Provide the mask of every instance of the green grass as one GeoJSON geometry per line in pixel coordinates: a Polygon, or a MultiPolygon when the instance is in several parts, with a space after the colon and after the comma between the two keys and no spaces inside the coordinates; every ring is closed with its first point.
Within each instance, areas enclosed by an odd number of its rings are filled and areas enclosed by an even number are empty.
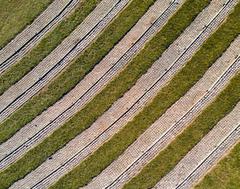
{"type": "MultiPolygon", "coordinates": [[[[98,95],[83,109],[59,129],[39,145],[27,153],[24,157],[0,174],[0,185],[6,187],[29,172],[34,169],[55,152],[78,134],[88,127],[111,106],[111,104],[124,94],[137,80],[142,74],[144,74],[153,63],[160,55],[181,33],[192,21],[203,8],[209,4],[209,0],[202,1],[200,2],[196,0],[188,0],[184,6],[178,11],[176,15],[171,18],[168,23],[145,47],[141,52],[117,78],[113,81],[98,95]]],[[[133,10],[129,9],[128,10],[132,15],[140,1],[135,0],[131,6],[133,10]]]]}
{"type": "Polygon", "coordinates": [[[147,0],[143,2],[139,0],[134,0],[120,15],[111,23],[92,45],[88,48],[67,68],[61,74],[39,93],[32,98],[18,110],[11,115],[7,120],[0,125],[0,143],[2,143],[12,136],[16,132],[23,126],[28,123],[32,120],[43,111],[53,104],[62,97],[68,92],[88,73],[92,70],[95,65],[103,59],[103,58],[114,46],[135,24],[138,21],[148,8],[150,6],[156,1],[154,0],[147,0]],[[136,6],[139,9],[135,9],[136,6]]]}
{"type": "Polygon", "coordinates": [[[14,84],[30,71],[48,55],[69,35],[70,35],[73,30],[79,25],[98,4],[102,0],[84,0],[79,3],[77,7],[72,14],[71,14],[66,18],[52,31],[45,36],[40,42],[40,43],[29,52],[16,64],[11,67],[2,74],[0,76],[0,95],[4,93],[10,86],[14,84]]]}
{"type": "MultiPolygon", "coordinates": [[[[203,75],[205,72],[226,49],[237,34],[237,28],[231,25],[232,21],[234,24],[237,18],[236,11],[224,26],[223,26],[209,39],[207,41],[194,57],[187,64],[173,79],[168,85],[161,90],[151,103],[120,131],[112,137],[109,141],[104,144],[96,151],[68,174],[63,177],[53,186],[52,189],[61,188],[77,188],[86,185],[92,178],[96,176],[120,155],[131,144],[156,120],[177,100],[187,92],[189,88],[195,84],[203,75]],[[232,34],[226,35],[225,31],[232,31],[232,34]],[[209,50],[212,45],[216,45],[216,48],[209,50]]],[[[145,176],[141,177],[143,182],[136,186],[132,185],[136,188],[140,188],[151,182],[154,178],[152,174],[147,180],[145,176]]],[[[115,86],[119,86],[113,80],[112,85],[115,86]]],[[[172,153],[170,157],[174,157],[176,153],[172,153]]],[[[230,100],[235,100],[234,95],[230,100]]],[[[227,103],[222,103],[223,107],[227,103]]],[[[147,174],[152,169],[148,169],[147,174]]],[[[236,84],[239,80],[233,82],[236,84]]],[[[156,172],[160,171],[162,169],[158,169],[156,172]]],[[[234,91],[238,94],[239,91],[234,91]]],[[[190,5],[187,6],[191,9],[190,5]]],[[[164,161],[163,165],[165,165],[164,161]]]]}
{"type": "Polygon", "coordinates": [[[198,117],[193,123],[178,136],[175,139],[169,146],[159,153],[159,155],[153,160],[134,178],[127,184],[125,185],[124,189],[131,189],[133,188],[144,189],[153,187],[160,179],[173,169],[176,164],[203,138],[217,123],[219,121],[229,113],[240,100],[240,88],[238,87],[240,82],[240,74],[239,74],[233,78],[227,88],[223,90],[214,102],[209,105],[198,117]],[[146,183],[146,179],[148,182],[146,183]]]}
{"type": "Polygon", "coordinates": [[[2,48],[20,32],[28,25],[32,23],[35,18],[43,11],[47,8],[47,6],[54,0],[43,0],[39,1],[33,0],[21,0],[20,4],[18,0],[0,0],[0,49],[2,48]]]}
{"type": "MultiPolygon", "coordinates": [[[[198,189],[239,189],[240,187],[240,143],[238,143],[228,155],[217,164],[215,168],[208,173],[204,178],[195,188],[198,189]]],[[[239,84],[237,87],[239,88],[239,84]]]]}

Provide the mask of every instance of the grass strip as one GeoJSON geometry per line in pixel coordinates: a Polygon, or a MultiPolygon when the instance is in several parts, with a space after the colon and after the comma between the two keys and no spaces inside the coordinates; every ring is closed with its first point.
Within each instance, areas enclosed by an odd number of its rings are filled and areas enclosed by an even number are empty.
{"type": "Polygon", "coordinates": [[[87,17],[89,13],[91,13],[101,0],[82,0],[78,5],[74,12],[57,25],[55,29],[46,35],[40,42],[40,43],[29,52],[16,64],[11,67],[2,74],[0,76],[0,95],[4,93],[10,86],[14,84],[30,71],[55,49],[68,35],[70,35],[73,30],[87,17]]]}
{"type": "MultiPolygon", "coordinates": [[[[175,102],[182,96],[202,77],[205,72],[227,48],[235,37],[239,30],[230,24],[236,21],[236,11],[235,14],[231,15],[230,19],[209,39],[207,41],[194,57],[187,64],[173,79],[167,86],[162,89],[149,105],[144,108],[137,116],[107,142],[70,172],[59,180],[55,185],[51,187],[52,189],[61,188],[61,189],[68,188],[77,188],[86,185],[92,178],[96,176],[120,155],[130,145],[152,124],[175,102]],[[226,36],[225,32],[230,30],[234,32],[226,36]],[[208,49],[214,45],[215,49],[210,50],[208,49]]],[[[146,177],[142,177],[143,182],[138,185],[134,185],[135,188],[140,188],[146,184],[151,183],[150,180],[156,178],[151,175],[146,183],[146,177]]],[[[120,85],[113,80],[112,85],[115,86],[120,85]]],[[[191,9],[191,4],[187,6],[191,9]]],[[[171,156],[175,156],[172,153],[171,156]]],[[[164,161],[162,165],[165,165],[164,161]]]]}
{"type": "MultiPolygon", "coordinates": [[[[215,168],[208,173],[204,178],[195,188],[198,189],[207,189],[205,188],[212,189],[239,189],[240,185],[240,143],[238,143],[231,151],[228,155],[217,164],[215,168]]],[[[240,88],[239,85],[236,87],[240,88]]]]}
{"type": "Polygon", "coordinates": [[[210,104],[197,118],[193,123],[178,136],[175,139],[169,146],[159,153],[159,155],[153,160],[134,178],[130,182],[126,184],[124,188],[127,189],[133,188],[144,189],[153,187],[159,180],[175,167],[178,162],[204,137],[219,121],[229,113],[240,100],[240,89],[239,85],[240,81],[240,74],[239,74],[233,78],[230,83],[220,94],[213,103],[210,104]],[[146,184],[146,178],[148,181],[146,184]]]}
{"type": "Polygon", "coordinates": [[[105,30],[90,47],[85,50],[78,58],[47,86],[43,89],[36,95],[28,101],[20,108],[15,112],[4,122],[0,126],[0,143],[4,142],[9,138],[22,127],[34,119],[38,115],[43,111],[53,104],[67,93],[87,74],[93,69],[95,65],[101,61],[104,57],[114,46],[136,23],[143,15],[146,11],[156,0],[147,0],[143,2],[140,0],[135,0],[131,2],[131,3],[105,30]],[[134,7],[138,7],[137,9],[134,7]]]}
{"type": "Polygon", "coordinates": [[[21,0],[20,4],[18,0],[0,0],[0,49],[2,48],[9,42],[28,25],[31,24],[36,17],[41,14],[42,11],[47,8],[48,5],[54,1],[52,0],[43,0],[39,1],[31,0],[21,0]]]}
{"type": "MultiPolygon", "coordinates": [[[[108,86],[80,111],[71,119],[59,129],[54,132],[51,136],[47,138],[40,144],[31,150],[21,159],[0,174],[0,185],[4,186],[3,188],[7,187],[16,180],[22,177],[41,164],[45,160],[59,149],[63,147],[66,143],[87,128],[101,115],[111,106],[111,104],[124,94],[137,80],[142,74],[144,74],[153,63],[162,53],[181,33],[193,20],[202,9],[211,2],[207,0],[200,1],[196,0],[187,0],[180,10],[175,14],[163,28],[144,48],[139,55],[134,58],[124,71],[120,73],[119,77],[115,78],[108,86]]],[[[132,15],[134,9],[140,4],[141,0],[133,0],[133,10],[130,11],[132,15]]],[[[89,178],[86,174],[87,179],[86,183],[89,178]]]]}

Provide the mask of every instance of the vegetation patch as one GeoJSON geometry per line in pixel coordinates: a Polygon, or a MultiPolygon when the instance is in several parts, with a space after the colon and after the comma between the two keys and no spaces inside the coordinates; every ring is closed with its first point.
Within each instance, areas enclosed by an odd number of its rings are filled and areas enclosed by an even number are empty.
{"type": "Polygon", "coordinates": [[[229,113],[240,100],[240,90],[239,86],[240,78],[240,74],[236,75],[227,87],[217,98],[214,102],[210,104],[190,126],[182,133],[174,139],[174,140],[169,146],[159,153],[159,155],[153,160],[134,178],[127,184],[125,185],[125,189],[135,188],[144,189],[153,187],[160,179],[173,169],[176,165],[202,138],[204,136],[223,118],[229,113]],[[149,182],[145,183],[146,178],[149,182]]]}
{"type": "Polygon", "coordinates": [[[28,25],[32,23],[34,19],[44,11],[47,7],[53,0],[43,0],[39,1],[31,0],[21,0],[20,4],[18,0],[0,0],[0,49],[2,48],[9,42],[28,25]]]}
{"type": "Polygon", "coordinates": [[[78,5],[78,6],[70,16],[66,18],[52,31],[45,36],[40,42],[40,43],[29,52],[16,64],[12,66],[2,74],[0,76],[0,95],[4,93],[10,86],[14,84],[30,71],[54,50],[68,35],[70,35],[73,30],[79,25],[98,4],[102,0],[82,0],[78,5]]]}
{"type": "Polygon", "coordinates": [[[9,138],[22,127],[34,119],[38,115],[52,105],[61,98],[68,92],[87,74],[93,69],[95,65],[101,61],[104,57],[117,43],[134,25],[141,17],[146,11],[156,0],[150,0],[144,1],[144,3],[140,0],[134,0],[105,30],[91,46],[87,49],[67,68],[54,80],[47,86],[15,112],[4,122],[0,126],[0,143],[4,142],[9,138]]]}
{"type": "MultiPolygon", "coordinates": [[[[237,35],[239,30],[233,26],[232,26],[230,22],[235,22],[238,15],[234,12],[225,24],[210,38],[206,42],[203,46],[187,64],[173,79],[169,84],[161,90],[151,103],[120,131],[112,137],[109,141],[104,144],[95,152],[69,173],[59,180],[52,188],[74,188],[86,185],[92,178],[96,176],[120,155],[122,154],[127,147],[131,144],[175,102],[188,91],[190,87],[194,85],[203,75],[205,72],[227,48],[231,42],[237,35]],[[232,34],[224,38],[227,30],[234,31],[232,34]],[[208,48],[214,44],[218,47],[210,51],[208,48]]],[[[131,186],[134,188],[148,188],[152,187],[152,181],[158,181],[156,175],[152,174],[150,176],[146,175],[142,176],[140,180],[141,182],[134,182],[131,186]],[[145,181],[147,177],[148,182],[145,181]]],[[[234,91],[236,96],[228,97],[232,99],[226,100],[227,104],[222,102],[219,103],[226,108],[219,107],[223,111],[229,108],[228,103],[234,102],[233,104],[239,100],[239,88],[238,91],[234,91]]],[[[160,164],[169,168],[167,157],[160,164]]],[[[168,156],[168,158],[177,156],[176,150],[168,156]]],[[[152,167],[145,172],[147,173],[152,171],[151,169],[156,166],[156,162],[152,167]]],[[[162,167],[156,170],[156,174],[161,173],[162,167]]],[[[119,86],[113,80],[112,85],[115,86],[119,86]]],[[[232,82],[236,85],[239,80],[232,82]]],[[[189,4],[188,8],[192,8],[189,4]]],[[[233,91],[230,91],[227,96],[233,91]]],[[[179,146],[175,149],[178,150],[179,146]]],[[[216,119],[216,115],[213,119],[216,119]]],[[[192,136],[191,134],[186,136],[192,136]]],[[[182,148],[185,148],[184,144],[182,148]]],[[[222,96],[219,97],[221,100],[222,96]]]]}
{"type": "MultiPolygon", "coordinates": [[[[111,106],[111,104],[124,94],[137,80],[142,74],[146,73],[147,70],[162,53],[181,33],[193,20],[202,9],[207,6],[210,2],[209,0],[200,1],[194,0],[188,0],[182,7],[169,21],[163,28],[145,47],[138,56],[135,57],[123,72],[115,79],[99,94],[70,120],[59,129],[54,132],[51,136],[47,138],[39,145],[31,150],[21,159],[0,174],[0,183],[4,188],[9,186],[15,181],[21,178],[38,166],[56,151],[64,146],[70,140],[87,128],[101,115],[111,106]]],[[[133,13],[140,4],[143,5],[139,0],[134,0],[125,11],[129,11],[129,14],[134,15],[133,13]]],[[[81,185],[82,182],[85,183],[90,179],[89,174],[84,173],[86,181],[78,178],[79,182],[73,182],[72,186],[65,186],[69,188],[73,187],[74,183],[77,184],[75,186],[81,185]]],[[[96,174],[95,167],[93,167],[94,172],[91,172],[92,176],[96,174]]],[[[145,6],[145,11],[150,4],[150,0],[145,6]]],[[[139,134],[134,133],[134,137],[139,134]]],[[[104,167],[100,167],[100,171],[104,167]]],[[[120,150],[117,147],[116,151],[120,150]]],[[[126,142],[130,141],[128,138],[126,142]]],[[[112,159],[112,156],[108,157],[112,159]]]]}
{"type": "MultiPolygon", "coordinates": [[[[238,143],[228,155],[218,163],[216,167],[207,174],[204,178],[195,188],[198,189],[207,189],[205,188],[212,189],[239,189],[240,183],[240,143],[238,143]]],[[[239,88],[239,84],[238,82],[237,88],[239,88]]]]}
{"type": "MultiPolygon", "coordinates": [[[[126,184],[124,188],[133,188],[137,186],[137,188],[151,188],[177,164],[186,154],[194,146],[201,140],[201,138],[211,130],[217,122],[230,112],[239,100],[240,96],[240,87],[239,89],[240,74],[238,74],[231,82],[230,84],[209,107],[205,109],[199,117],[180,135],[152,161],[134,178],[127,184],[126,184]],[[147,178],[148,182],[144,182],[147,178]]],[[[239,2],[234,11],[225,22],[205,43],[202,47],[186,66],[183,70],[191,68],[188,66],[192,64],[195,68],[199,67],[199,71],[204,64],[206,70],[227,48],[230,44],[240,33],[240,23],[235,22],[240,18],[240,4],[239,2]],[[212,62],[209,65],[208,61],[212,62]]],[[[182,82],[174,86],[183,85],[189,82],[188,78],[198,77],[197,74],[189,72],[187,76],[184,72],[180,72],[173,80],[170,84],[176,79],[180,81],[179,75],[186,78],[182,82]]],[[[169,93],[165,98],[169,98],[169,93]]],[[[162,99],[164,104],[166,100],[162,99]]],[[[180,92],[180,90],[176,90],[176,92],[180,92]]]]}

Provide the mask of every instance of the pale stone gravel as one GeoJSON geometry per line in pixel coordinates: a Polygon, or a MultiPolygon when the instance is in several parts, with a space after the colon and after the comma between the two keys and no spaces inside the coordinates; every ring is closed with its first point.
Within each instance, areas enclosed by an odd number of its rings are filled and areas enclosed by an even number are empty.
{"type": "MultiPolygon", "coordinates": [[[[81,108],[89,101],[91,100],[90,95],[96,95],[106,84],[103,83],[103,85],[98,83],[99,75],[94,71],[102,71],[103,76],[106,68],[115,70],[111,66],[115,60],[116,55],[120,58],[125,56],[127,54],[124,54],[127,47],[130,48],[132,44],[131,41],[137,41],[139,38],[151,25],[153,18],[157,19],[157,15],[160,15],[163,10],[169,4],[165,2],[164,7],[162,3],[157,2],[148,12],[138,23],[112,51],[108,55],[97,67],[85,78],[67,95],[61,100],[52,107],[50,108],[40,116],[36,118],[33,122],[27,125],[13,136],[10,140],[0,146],[0,151],[1,157],[5,157],[6,153],[10,153],[12,148],[18,149],[18,152],[15,151],[8,159],[8,163],[1,161],[0,165],[1,169],[8,164],[14,160],[14,156],[20,157],[19,154],[23,154],[26,150],[32,147],[41,141],[52,133],[56,129],[81,108]],[[92,93],[88,92],[89,93],[83,94],[88,90],[84,88],[88,86],[91,88],[93,83],[88,80],[95,79],[96,81],[97,90],[92,90],[92,93]],[[85,98],[80,97],[84,94],[87,97],[85,98]],[[34,136],[35,133],[36,138],[29,138],[34,136]],[[53,123],[52,120],[56,118],[57,118],[53,123]],[[161,10],[160,12],[156,11],[157,9],[161,10]],[[70,105],[74,102],[74,106],[70,105]],[[78,96],[79,100],[75,98],[78,96]],[[44,131],[40,130],[44,128],[44,131]],[[119,50],[121,47],[122,51],[119,50]],[[110,62],[111,58],[113,60],[110,62]],[[62,110],[67,110],[65,112],[62,110]],[[65,114],[60,114],[63,112],[65,114]],[[38,138],[40,140],[35,140],[38,138]],[[21,149],[18,148],[19,145],[21,149]]],[[[123,59],[122,63],[123,62],[128,63],[128,59],[123,59]]],[[[108,81],[112,78],[108,77],[108,81]]],[[[107,82],[106,79],[102,81],[107,82]]],[[[137,42],[142,42],[140,40],[137,42]]],[[[120,62],[115,62],[116,64],[120,62]]]]}
{"type": "MultiPolygon", "coordinates": [[[[67,147],[59,151],[59,153],[55,154],[53,157],[53,159],[47,161],[41,166],[37,169],[35,170],[35,174],[32,175],[37,175],[41,174],[41,170],[46,171],[47,168],[50,167],[49,164],[52,168],[53,162],[60,163],[60,162],[64,163],[64,162],[60,160],[64,158],[62,157],[69,157],[71,152],[72,151],[77,150],[76,147],[81,145],[80,143],[76,144],[77,140],[75,140],[75,143],[71,142],[69,143],[73,146],[69,146],[71,147],[70,149],[68,144],[67,147]],[[48,163],[49,165],[47,165],[48,163]]],[[[70,170],[71,170],[71,166],[64,166],[63,168],[58,170],[57,174],[55,174],[51,175],[50,180],[49,177],[46,181],[42,182],[45,184],[54,180],[51,179],[58,177],[63,174],[70,170]]],[[[78,141],[81,143],[87,138],[85,137],[91,136],[95,133],[97,128],[93,128],[92,133],[87,134],[87,131],[84,136],[83,134],[82,137],[86,136],[83,138],[80,141],[78,137],[78,141]]],[[[79,161],[73,161],[72,163],[73,165],[77,163],[79,161]]],[[[89,153],[89,152],[84,153],[82,155],[83,157],[89,153]]],[[[42,183],[37,186],[41,188],[44,185],[41,185],[42,183]]],[[[208,11],[213,9],[209,8],[208,11]]],[[[29,180],[32,179],[30,176],[29,180]]],[[[201,18],[201,20],[202,20],[201,16],[199,19],[201,18]]],[[[110,136],[113,134],[112,132],[110,136]]],[[[213,13],[212,13],[213,15],[215,14],[213,13]]],[[[118,109],[117,109],[118,111],[120,110],[118,109]]],[[[88,140],[85,141],[88,142],[88,140]]],[[[196,20],[198,21],[197,18],[196,20]]],[[[202,24],[204,25],[203,22],[202,24]]]]}
{"type": "Polygon", "coordinates": [[[44,36],[48,32],[52,29],[67,16],[68,16],[80,1],[81,0],[55,0],[48,6],[46,10],[45,10],[28,26],[20,33],[10,42],[4,47],[0,51],[0,74],[2,73],[22,58],[23,58],[25,54],[33,48],[44,36]]]}
{"type": "MultiPolygon", "coordinates": [[[[50,161],[55,160],[55,158],[51,159],[53,160],[48,160],[50,161]]],[[[64,154],[64,156],[67,156],[67,154],[64,154]]],[[[37,174],[39,174],[38,172],[37,174]]],[[[179,51],[180,53],[180,50],[179,51]]],[[[149,72],[148,71],[148,73],[149,73],[149,72]]],[[[146,75],[147,75],[147,74],[146,73],[146,75]]]]}
{"type": "Polygon", "coordinates": [[[238,103],[234,109],[224,118],[200,141],[175,167],[175,168],[159,181],[155,188],[163,189],[184,188],[190,188],[202,177],[226,154],[233,146],[235,144],[239,141],[240,137],[240,103],[238,103]]]}
{"type": "Polygon", "coordinates": [[[45,86],[59,73],[81,52],[101,33],[104,29],[116,16],[129,2],[131,0],[103,0],[96,8],[67,38],[33,69],[19,81],[8,89],[0,98],[0,123],[5,119],[39,91],[45,86]]]}
{"type": "Polygon", "coordinates": [[[239,62],[234,64],[235,65],[233,73],[226,71],[231,68],[230,65],[234,61],[237,49],[240,54],[240,48],[237,46],[239,42],[240,38],[238,38],[229,50],[209,69],[201,80],[189,90],[189,92],[185,95],[166,111],[166,113],[162,116],[138,138],[124,153],[91,182],[85,188],[100,188],[104,187],[109,188],[119,188],[121,187],[138,173],[149,162],[163,149],[181,132],[198,116],[201,110],[209,104],[226,85],[236,72],[240,69],[239,62]],[[225,70],[228,75],[223,75],[225,70]],[[216,80],[218,80],[219,84],[216,84],[216,80]],[[225,77],[225,80],[221,79],[225,77]]]}

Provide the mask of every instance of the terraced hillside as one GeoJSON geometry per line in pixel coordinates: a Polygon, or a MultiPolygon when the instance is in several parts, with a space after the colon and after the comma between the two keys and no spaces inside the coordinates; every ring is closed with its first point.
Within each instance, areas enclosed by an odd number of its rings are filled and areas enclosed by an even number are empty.
{"type": "Polygon", "coordinates": [[[116,188],[143,189],[154,188],[171,189],[184,188],[219,189],[240,188],[240,155],[239,151],[240,139],[240,0],[234,0],[57,0],[36,2],[31,0],[18,1],[14,0],[8,1],[0,0],[0,35],[0,130],[0,189],[40,189],[47,188],[56,189],[87,188],[91,189],[116,188]],[[31,10],[26,9],[33,6],[37,8],[31,10]],[[18,25],[14,24],[23,17],[18,25]],[[12,21],[7,23],[4,19],[12,21]]]}

